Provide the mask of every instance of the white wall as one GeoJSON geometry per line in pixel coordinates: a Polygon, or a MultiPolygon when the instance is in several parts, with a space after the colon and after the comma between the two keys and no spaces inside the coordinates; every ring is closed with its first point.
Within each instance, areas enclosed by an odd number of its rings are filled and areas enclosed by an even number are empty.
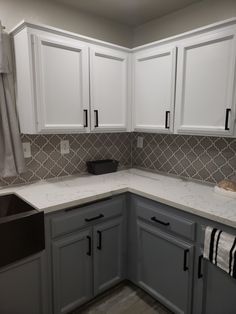
{"type": "Polygon", "coordinates": [[[31,22],[45,24],[92,37],[128,47],[132,46],[132,29],[129,27],[107,19],[90,15],[79,11],[66,5],[51,2],[51,0],[0,0],[0,19],[6,27],[8,32],[11,29],[23,19],[31,22]]]}
{"type": "Polygon", "coordinates": [[[170,14],[158,19],[156,19],[137,27],[134,30],[133,47],[154,41],[181,33],[186,31],[222,20],[232,17],[236,17],[236,0],[204,0],[197,3],[189,6],[183,9],[170,14]]]}

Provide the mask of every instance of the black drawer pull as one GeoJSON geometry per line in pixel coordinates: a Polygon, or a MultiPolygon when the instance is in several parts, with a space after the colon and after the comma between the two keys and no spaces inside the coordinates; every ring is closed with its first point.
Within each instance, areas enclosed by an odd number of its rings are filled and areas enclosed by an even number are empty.
{"type": "Polygon", "coordinates": [[[86,254],[89,256],[91,256],[92,244],[91,237],[89,236],[87,236],[88,242],[88,252],[86,254]]]}
{"type": "Polygon", "coordinates": [[[226,111],[225,127],[225,130],[230,130],[229,125],[228,127],[229,121],[229,114],[231,111],[231,109],[227,108],[226,111]]]}
{"type": "Polygon", "coordinates": [[[102,214],[99,215],[91,218],[85,218],[86,223],[87,222],[90,222],[95,220],[103,218],[105,216],[102,214]]]}
{"type": "Polygon", "coordinates": [[[88,127],[88,110],[86,109],[84,110],[85,116],[85,121],[84,126],[85,128],[88,127]]]}
{"type": "Polygon", "coordinates": [[[168,222],[164,222],[160,220],[158,220],[155,216],[151,218],[151,220],[162,225],[167,226],[171,224],[168,222]]]}
{"type": "Polygon", "coordinates": [[[199,279],[203,277],[202,271],[202,267],[203,255],[200,255],[198,259],[198,277],[199,279]]]}
{"type": "Polygon", "coordinates": [[[189,249],[186,249],[184,252],[184,259],[183,266],[183,270],[186,271],[189,269],[187,265],[187,258],[189,251],[189,249]]]}
{"type": "Polygon", "coordinates": [[[97,248],[98,250],[102,250],[102,232],[101,231],[97,231],[98,237],[98,243],[97,248]]]}
{"type": "Polygon", "coordinates": [[[94,110],[95,118],[95,123],[94,127],[98,127],[99,126],[98,117],[98,110],[94,110]]]}
{"type": "Polygon", "coordinates": [[[166,111],[165,116],[165,128],[168,129],[170,128],[169,123],[169,119],[170,111],[166,111]]]}

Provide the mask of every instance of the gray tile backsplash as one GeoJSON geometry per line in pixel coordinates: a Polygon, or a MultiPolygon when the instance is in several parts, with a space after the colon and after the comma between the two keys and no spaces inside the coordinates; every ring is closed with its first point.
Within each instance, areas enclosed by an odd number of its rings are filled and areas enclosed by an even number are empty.
{"type": "Polygon", "coordinates": [[[26,159],[26,162],[28,171],[20,176],[7,178],[0,178],[0,186],[25,183],[37,181],[41,179],[45,179],[86,172],[86,161],[89,160],[110,158],[119,160],[121,169],[129,168],[131,165],[131,133],[111,133],[109,134],[87,134],[65,135],[22,135],[22,142],[30,142],[31,144],[32,158],[26,159]],[[60,142],[62,138],[70,141],[70,153],[65,155],[61,155],[60,150],[60,142]]]}
{"type": "Polygon", "coordinates": [[[236,139],[211,137],[192,136],[170,135],[135,133],[111,133],[107,134],[87,134],[65,135],[22,135],[22,142],[31,142],[32,157],[26,160],[28,171],[20,176],[7,178],[0,178],[0,186],[32,182],[39,180],[86,172],[86,160],[112,158],[120,161],[120,169],[130,168],[132,166],[162,172],[209,182],[217,182],[236,173],[236,139]],[[70,153],[66,155],[61,155],[60,150],[60,139],[68,139],[70,143],[70,153]],[[137,147],[137,136],[144,136],[144,147],[141,149],[137,147]]]}
{"type": "Polygon", "coordinates": [[[134,133],[132,139],[132,165],[135,167],[139,167],[194,179],[211,182],[215,183],[236,173],[236,139],[198,136],[166,135],[156,134],[134,133]],[[144,145],[142,149],[137,148],[137,136],[144,136],[144,145]]]}

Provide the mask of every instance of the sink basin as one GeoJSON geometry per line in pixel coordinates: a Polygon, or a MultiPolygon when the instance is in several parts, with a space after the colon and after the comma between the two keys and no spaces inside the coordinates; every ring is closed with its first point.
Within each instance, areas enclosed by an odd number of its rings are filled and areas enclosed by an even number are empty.
{"type": "Polygon", "coordinates": [[[7,217],[21,213],[29,212],[30,211],[35,210],[35,208],[34,208],[30,205],[17,196],[13,194],[8,194],[10,195],[6,195],[0,196],[0,219],[3,217],[7,217]]]}
{"type": "Polygon", "coordinates": [[[13,194],[0,196],[0,249],[1,253],[0,262],[0,267],[4,266],[39,252],[45,248],[44,227],[44,213],[37,210],[19,197],[13,194]]]}

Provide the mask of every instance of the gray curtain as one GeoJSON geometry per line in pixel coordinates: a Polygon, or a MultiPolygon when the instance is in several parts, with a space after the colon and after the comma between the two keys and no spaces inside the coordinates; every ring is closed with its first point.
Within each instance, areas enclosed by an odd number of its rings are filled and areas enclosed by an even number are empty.
{"type": "Polygon", "coordinates": [[[25,171],[25,163],[23,155],[23,150],[20,135],[19,128],[16,111],[15,100],[15,95],[13,73],[12,59],[12,55],[10,39],[8,34],[2,31],[2,27],[0,25],[0,177],[5,177],[14,176],[19,174],[25,171]]]}

